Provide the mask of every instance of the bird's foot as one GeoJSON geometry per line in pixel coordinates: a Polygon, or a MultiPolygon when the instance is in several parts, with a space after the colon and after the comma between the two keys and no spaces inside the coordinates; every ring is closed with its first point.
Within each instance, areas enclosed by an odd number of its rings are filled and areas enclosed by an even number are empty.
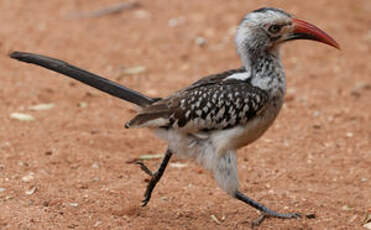
{"type": "MultiPolygon", "coordinates": [[[[303,215],[300,213],[279,213],[272,210],[266,207],[262,204],[250,198],[242,193],[238,191],[235,194],[235,198],[236,198],[246,203],[260,211],[262,214],[260,217],[252,222],[252,227],[257,226],[258,226],[267,218],[271,218],[271,217],[275,218],[286,219],[294,219],[301,218],[303,215]]],[[[316,217],[315,214],[309,214],[304,216],[307,217],[305,218],[311,219],[316,217]]]]}
{"type": "Polygon", "coordinates": [[[145,173],[151,177],[150,181],[147,184],[147,186],[144,194],[144,198],[142,201],[142,205],[143,207],[147,205],[151,198],[151,195],[153,190],[160,178],[158,173],[157,172],[153,173],[144,163],[140,162],[136,162],[136,164],[140,166],[140,167],[145,173]]]}
{"type": "Polygon", "coordinates": [[[271,218],[271,217],[275,218],[286,219],[295,219],[303,217],[301,213],[283,213],[285,214],[274,212],[265,212],[261,214],[261,216],[252,222],[252,227],[254,227],[258,226],[267,218],[271,218]]]}
{"type": "Polygon", "coordinates": [[[147,205],[151,198],[152,193],[156,185],[160,180],[165,170],[172,155],[171,151],[167,150],[163,159],[160,165],[160,166],[154,174],[143,162],[136,162],[145,173],[151,177],[151,178],[147,185],[146,190],[144,194],[144,198],[142,201],[142,205],[143,207],[147,205]]]}

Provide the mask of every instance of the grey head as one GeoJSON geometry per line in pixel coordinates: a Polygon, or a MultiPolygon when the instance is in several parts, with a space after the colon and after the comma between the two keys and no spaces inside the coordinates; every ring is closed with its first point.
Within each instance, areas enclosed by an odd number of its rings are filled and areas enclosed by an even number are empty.
{"type": "Polygon", "coordinates": [[[236,34],[235,41],[238,53],[240,54],[243,64],[249,64],[249,60],[257,58],[262,55],[271,54],[277,56],[279,55],[279,48],[282,43],[297,39],[307,39],[322,42],[337,48],[339,47],[335,40],[317,27],[304,21],[294,17],[282,10],[277,8],[265,7],[253,11],[247,14],[243,19],[240,24],[236,34]]]}

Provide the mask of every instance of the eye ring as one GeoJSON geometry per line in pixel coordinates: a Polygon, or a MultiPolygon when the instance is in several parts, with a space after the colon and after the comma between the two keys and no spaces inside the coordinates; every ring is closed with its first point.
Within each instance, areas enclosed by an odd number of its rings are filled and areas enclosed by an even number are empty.
{"type": "Polygon", "coordinates": [[[276,34],[280,32],[282,27],[281,25],[278,25],[274,24],[276,25],[271,25],[268,29],[269,32],[273,34],[276,34]]]}

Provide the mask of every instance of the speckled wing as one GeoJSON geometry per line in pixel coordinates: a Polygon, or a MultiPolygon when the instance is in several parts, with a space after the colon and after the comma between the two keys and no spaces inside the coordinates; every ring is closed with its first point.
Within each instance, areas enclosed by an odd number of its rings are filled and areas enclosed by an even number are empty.
{"type": "Polygon", "coordinates": [[[126,127],[135,127],[170,128],[181,129],[187,132],[200,132],[204,131],[226,129],[238,125],[246,124],[249,120],[262,110],[268,99],[267,94],[258,88],[251,86],[248,82],[234,79],[228,79],[234,72],[229,71],[228,74],[210,76],[192,84],[191,86],[168,97],[156,102],[149,106],[144,108],[137,116],[127,123],[126,127]]]}

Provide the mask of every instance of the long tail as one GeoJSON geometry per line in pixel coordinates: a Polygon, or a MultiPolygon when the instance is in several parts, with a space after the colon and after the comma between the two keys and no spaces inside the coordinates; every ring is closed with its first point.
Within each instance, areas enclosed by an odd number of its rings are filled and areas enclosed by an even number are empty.
{"type": "Polygon", "coordinates": [[[120,98],[124,100],[138,105],[143,107],[152,103],[159,99],[148,97],[138,92],[102,77],[79,68],[57,59],[49,57],[31,53],[21,52],[14,52],[9,55],[12,59],[13,58],[23,62],[35,64],[44,67],[48,69],[68,76],[88,85],[111,95],[120,98]]]}

